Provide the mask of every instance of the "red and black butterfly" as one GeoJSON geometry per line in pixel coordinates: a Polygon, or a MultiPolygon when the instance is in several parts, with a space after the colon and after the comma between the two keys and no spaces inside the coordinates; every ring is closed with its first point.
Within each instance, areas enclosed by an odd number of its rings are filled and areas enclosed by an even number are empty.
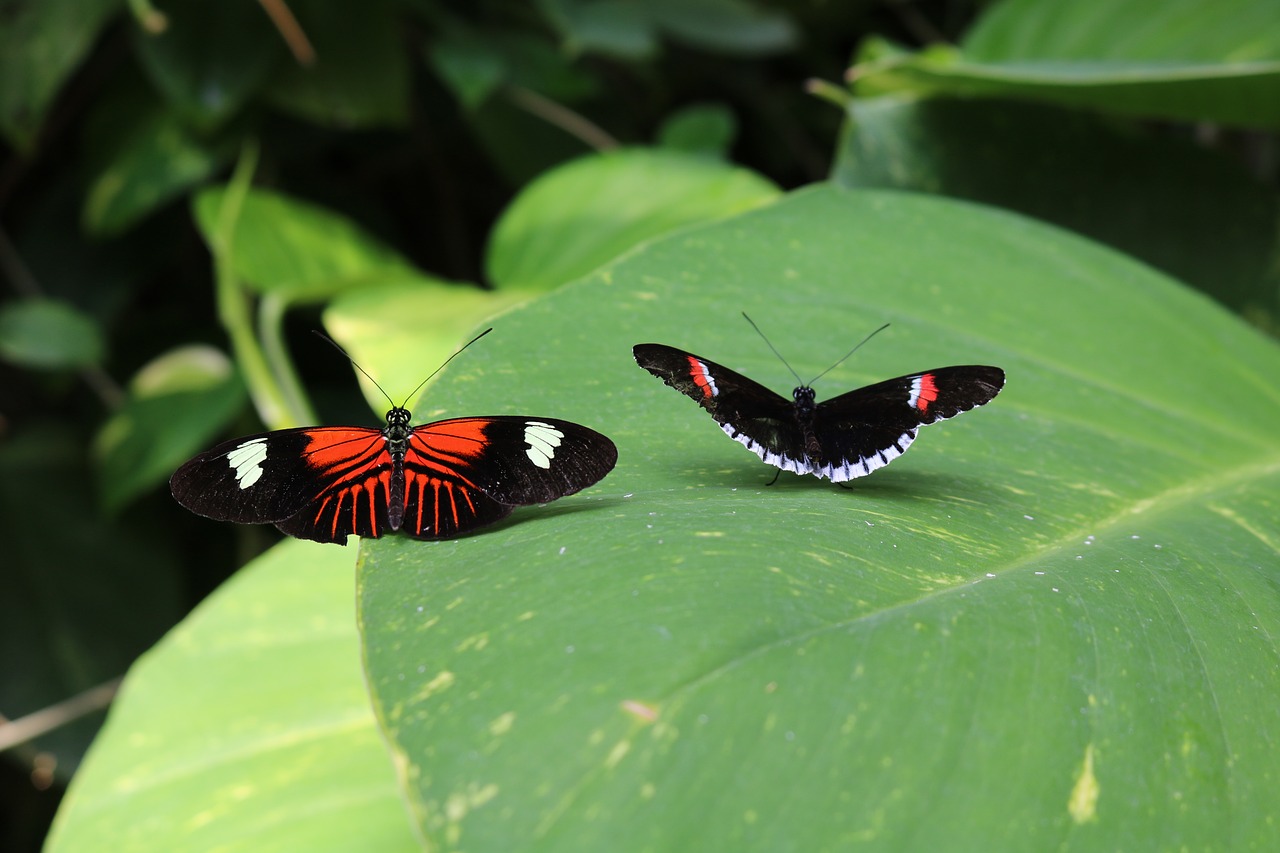
{"type": "Polygon", "coordinates": [[[416,539],[441,539],[463,534],[506,517],[515,506],[546,503],[594,485],[612,469],[617,459],[616,447],[606,436],[575,423],[546,417],[512,416],[461,417],[412,427],[408,409],[392,405],[382,429],[355,426],[309,427],[269,432],[228,441],[187,461],[170,478],[171,493],[186,509],[215,520],[245,523],[270,523],[292,537],[344,544],[349,533],[374,538],[401,529],[416,539]]]}
{"type": "Polygon", "coordinates": [[[1006,378],[1002,369],[990,366],[953,366],[907,375],[860,388],[817,404],[811,384],[799,380],[790,401],[756,382],[699,356],[662,344],[637,344],[632,350],[637,363],[675,389],[698,402],[720,424],[723,431],[771,465],[783,470],[842,482],[867,475],[901,455],[915,439],[918,428],[989,403],[1000,391],[1006,378]]]}

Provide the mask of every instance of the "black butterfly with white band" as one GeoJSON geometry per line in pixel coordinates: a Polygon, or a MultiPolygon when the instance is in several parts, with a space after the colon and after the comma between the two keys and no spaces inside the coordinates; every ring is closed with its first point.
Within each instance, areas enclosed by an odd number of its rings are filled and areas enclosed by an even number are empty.
{"type": "MultiPolygon", "coordinates": [[[[998,394],[1006,381],[1004,371],[998,367],[977,365],[943,367],[890,379],[817,403],[812,383],[799,380],[789,400],[751,379],[700,356],[664,344],[647,343],[634,346],[633,355],[640,366],[698,403],[718,422],[725,433],[777,469],[843,482],[869,474],[903,454],[915,439],[919,428],[986,404],[998,394]]],[[[827,371],[849,358],[857,346],[827,371]]]]}

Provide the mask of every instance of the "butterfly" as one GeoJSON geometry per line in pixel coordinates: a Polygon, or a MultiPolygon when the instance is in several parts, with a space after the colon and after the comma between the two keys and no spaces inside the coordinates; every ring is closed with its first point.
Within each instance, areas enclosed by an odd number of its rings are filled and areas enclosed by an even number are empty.
{"type": "Polygon", "coordinates": [[[817,403],[812,385],[799,380],[790,400],[748,378],[700,356],[663,344],[647,343],[634,346],[633,355],[640,366],[701,405],[720,425],[724,432],[777,469],[843,482],[869,474],[903,454],[916,437],[917,429],[988,403],[999,393],[1006,379],[1002,368],[976,365],[944,367],[887,380],[817,403]]]}
{"type": "Polygon", "coordinates": [[[582,425],[554,418],[517,415],[451,418],[412,427],[410,410],[393,404],[381,429],[356,426],[307,427],[267,432],[228,441],[187,461],[170,477],[170,489],[177,502],[194,513],[220,521],[273,524],[288,536],[343,545],[349,533],[373,539],[399,529],[418,539],[444,539],[469,532],[507,517],[514,507],[549,502],[596,484],[615,466],[617,449],[607,437],[582,425]]]}

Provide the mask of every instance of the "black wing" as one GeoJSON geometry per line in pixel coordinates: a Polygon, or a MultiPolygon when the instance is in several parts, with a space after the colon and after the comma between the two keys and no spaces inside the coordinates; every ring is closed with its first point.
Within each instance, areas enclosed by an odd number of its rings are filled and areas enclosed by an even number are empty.
{"type": "Polygon", "coordinates": [[[885,465],[904,452],[914,439],[918,428],[946,419],[990,402],[1000,392],[1005,380],[1004,371],[996,367],[971,365],[947,367],[895,378],[854,390],[818,404],[814,419],[814,432],[821,450],[819,458],[811,459],[813,473],[838,481],[863,476],[885,465]]]}
{"type": "Polygon", "coordinates": [[[348,533],[375,538],[389,528],[387,508],[392,461],[381,430],[361,427],[313,427],[264,433],[228,441],[185,462],[171,477],[170,486],[174,498],[189,510],[212,519],[242,523],[273,523],[285,533],[301,538],[344,544],[348,533]]]}
{"type": "Polygon", "coordinates": [[[699,356],[664,345],[651,343],[633,346],[633,355],[639,365],[672,387],[699,403],[721,426],[724,432],[746,446],[770,464],[779,464],[771,459],[793,454],[795,448],[803,446],[803,437],[796,419],[794,403],[751,379],[699,356]]]}
{"type": "Polygon", "coordinates": [[[453,536],[494,522],[508,515],[515,506],[549,502],[579,491],[599,481],[616,465],[617,448],[606,436],[575,423],[551,418],[519,416],[491,416],[450,419],[414,428],[405,457],[404,528],[413,537],[433,539],[453,536]]]}

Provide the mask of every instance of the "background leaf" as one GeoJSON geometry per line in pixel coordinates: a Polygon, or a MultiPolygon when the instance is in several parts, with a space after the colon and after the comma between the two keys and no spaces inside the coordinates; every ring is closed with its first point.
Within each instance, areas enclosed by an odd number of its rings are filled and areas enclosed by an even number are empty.
{"type": "Polygon", "coordinates": [[[315,62],[306,66],[292,61],[282,74],[272,79],[264,94],[273,105],[299,117],[325,125],[345,127],[393,127],[403,125],[408,119],[410,64],[401,42],[402,33],[397,21],[398,5],[384,0],[365,0],[355,15],[343,4],[307,3],[291,7],[315,54],[315,62]]]}
{"type": "Polygon", "coordinates": [[[94,320],[72,306],[56,300],[35,298],[0,306],[0,357],[12,362],[42,369],[57,369],[91,366],[102,361],[104,345],[101,332],[94,320]]]}
{"type": "MultiPolygon", "coordinates": [[[[5,594],[0,596],[0,701],[5,717],[19,718],[121,676],[134,660],[182,616],[180,563],[167,533],[96,514],[86,440],[63,422],[48,420],[17,429],[0,444],[0,516],[7,526],[3,561],[5,594]],[[20,535],[39,530],[43,535],[20,535]]],[[[45,734],[27,747],[43,754],[51,775],[65,781],[75,770],[104,715],[98,711],[45,734]]]]}
{"type": "Polygon", "coordinates": [[[1280,394],[1269,378],[1280,368],[1280,349],[1198,295],[1123,257],[1056,230],[987,209],[901,194],[817,189],[639,250],[586,282],[535,302],[505,319],[502,336],[466,360],[437,391],[453,411],[545,411],[602,429],[619,443],[619,466],[600,486],[472,538],[424,545],[396,537],[363,544],[359,592],[370,685],[422,832],[445,848],[834,849],[862,841],[888,848],[1058,847],[1067,839],[1091,849],[1265,844],[1273,831],[1276,754],[1266,733],[1280,726],[1277,567],[1280,394]],[[846,490],[792,475],[765,489],[772,471],[723,435],[702,412],[633,365],[628,345],[649,339],[687,347],[785,391],[788,373],[736,316],[751,311],[800,373],[817,373],[883,319],[895,326],[821,382],[820,397],[879,378],[954,362],[997,362],[1011,377],[1004,394],[984,410],[924,432],[907,458],[846,490]]]}
{"type": "Polygon", "coordinates": [[[957,98],[910,99],[889,97],[853,100],[848,106],[848,122],[833,164],[832,179],[846,186],[908,189],[968,199],[1015,210],[1073,230],[1135,256],[1208,293],[1235,310],[1256,318],[1280,316],[1280,271],[1274,265],[1280,254],[1280,203],[1273,189],[1247,174],[1237,162],[1183,140],[1060,107],[1000,100],[974,101],[957,98]]]}
{"type": "MultiPolygon", "coordinates": [[[[244,198],[232,237],[232,261],[237,275],[257,290],[296,299],[318,299],[370,283],[421,278],[422,274],[406,259],[350,219],[312,203],[269,190],[251,189],[244,198]]],[[[194,214],[207,242],[213,243],[219,226],[218,217],[228,190],[224,186],[202,190],[194,201],[194,214]]]]}
{"type": "Polygon", "coordinates": [[[209,347],[189,346],[166,353],[143,368],[132,380],[124,405],[108,419],[95,439],[95,453],[100,464],[98,484],[104,506],[114,511],[143,492],[165,482],[177,467],[219,436],[246,400],[245,388],[228,358],[220,351],[209,347]]]}
{"type": "Polygon", "coordinates": [[[369,708],[359,667],[357,640],[351,607],[352,551],[291,540],[243,569],[132,669],[105,728],[68,793],[46,850],[278,849],[398,851],[418,849],[406,821],[392,771],[369,708]]]}
{"type": "Polygon", "coordinates": [[[118,0],[43,0],[39,2],[8,4],[5,13],[5,26],[0,28],[0,129],[11,144],[20,149],[31,149],[48,109],[60,87],[84,59],[99,31],[123,3],[118,0]]]}
{"type": "MultiPolygon", "coordinates": [[[[975,25],[972,42],[965,40],[959,49],[936,47],[908,55],[881,39],[869,39],[860,50],[856,89],[863,97],[904,90],[918,93],[1035,100],[1130,115],[1273,129],[1280,126],[1280,44],[1273,26],[1254,30],[1268,35],[1241,40],[1237,22],[1222,25],[1232,15],[1222,7],[1209,8],[1192,0],[1163,4],[1162,14],[1150,15],[1101,0],[1074,0],[1060,4],[1026,2],[993,4],[989,16],[997,20],[984,34],[982,22],[975,25]],[[1059,40],[1059,47],[1044,53],[1036,49],[1047,37],[1059,40]],[[1181,19],[1171,26],[1165,15],[1181,19]],[[1135,14],[1145,19],[1133,28],[1135,14]]],[[[1272,14],[1259,0],[1232,0],[1228,5],[1245,12],[1245,20],[1272,14]]]]}
{"type": "Polygon", "coordinates": [[[534,181],[503,214],[494,229],[486,254],[488,278],[497,286],[535,290],[543,290],[580,277],[645,240],[683,226],[734,213],[771,201],[778,193],[774,185],[752,172],[705,158],[659,149],[633,149],[588,156],[558,168],[534,181]]]}
{"type": "Polygon", "coordinates": [[[219,0],[186,0],[164,6],[165,26],[159,33],[136,28],[134,32],[137,54],[152,83],[175,109],[170,122],[180,117],[192,125],[208,129],[223,123],[263,85],[273,67],[287,58],[279,37],[261,6],[253,4],[224,3],[219,0]]]}

